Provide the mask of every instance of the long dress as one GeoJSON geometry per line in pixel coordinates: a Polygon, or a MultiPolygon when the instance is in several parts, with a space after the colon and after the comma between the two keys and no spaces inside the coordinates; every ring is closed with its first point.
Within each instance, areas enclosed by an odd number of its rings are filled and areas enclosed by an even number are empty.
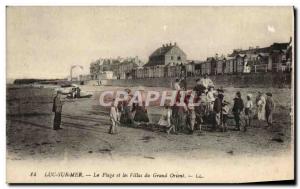
{"type": "Polygon", "coordinates": [[[110,134],[115,134],[117,132],[118,124],[118,111],[117,107],[113,106],[112,106],[110,111],[110,115],[111,125],[109,131],[110,134]]]}
{"type": "Polygon", "coordinates": [[[273,120],[273,112],[275,108],[275,104],[272,98],[271,97],[267,97],[266,102],[265,111],[266,109],[266,119],[268,124],[272,124],[273,120]]]}
{"type": "Polygon", "coordinates": [[[146,107],[144,106],[145,105],[141,106],[137,104],[135,106],[135,110],[134,121],[137,122],[149,122],[149,118],[148,116],[146,107]]]}
{"type": "Polygon", "coordinates": [[[207,94],[207,101],[208,111],[213,111],[214,101],[215,101],[214,92],[213,91],[209,91],[207,94]]]}
{"type": "Polygon", "coordinates": [[[127,125],[128,124],[132,124],[133,122],[132,113],[129,106],[128,107],[128,103],[127,101],[123,101],[123,105],[120,121],[120,123],[127,125]]]}
{"type": "Polygon", "coordinates": [[[262,121],[266,120],[266,114],[265,110],[266,100],[264,96],[261,96],[257,104],[258,105],[257,114],[258,120],[264,120],[262,121]]]}
{"type": "Polygon", "coordinates": [[[186,115],[188,114],[186,114],[187,110],[186,106],[178,106],[178,120],[176,129],[180,131],[181,129],[181,131],[184,130],[184,129],[186,126],[187,121],[186,117],[187,119],[186,115]]]}

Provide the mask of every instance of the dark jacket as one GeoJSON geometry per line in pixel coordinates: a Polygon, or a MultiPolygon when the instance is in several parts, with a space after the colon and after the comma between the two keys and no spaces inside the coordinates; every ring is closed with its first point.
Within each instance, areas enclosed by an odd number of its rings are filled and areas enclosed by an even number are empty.
{"type": "Polygon", "coordinates": [[[272,112],[275,108],[275,104],[272,98],[271,97],[267,97],[266,102],[265,108],[266,112],[272,112]]]}
{"type": "Polygon", "coordinates": [[[213,108],[214,112],[219,113],[221,112],[222,108],[222,99],[220,98],[216,98],[214,102],[214,104],[213,108]]]}
{"type": "Polygon", "coordinates": [[[234,103],[232,111],[234,113],[238,113],[242,112],[244,108],[244,104],[242,99],[240,98],[234,98],[234,103]]]}
{"type": "Polygon", "coordinates": [[[63,103],[58,95],[56,95],[53,101],[53,105],[52,112],[61,113],[62,111],[62,109],[63,103]]]}

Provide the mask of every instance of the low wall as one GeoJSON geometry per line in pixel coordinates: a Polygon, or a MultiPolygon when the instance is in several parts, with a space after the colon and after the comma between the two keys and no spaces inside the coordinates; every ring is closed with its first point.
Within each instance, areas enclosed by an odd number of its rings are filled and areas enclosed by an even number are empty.
{"type": "MultiPolygon", "coordinates": [[[[226,87],[230,86],[239,87],[291,87],[291,73],[248,73],[250,74],[232,75],[214,75],[208,77],[214,82],[216,86],[221,86],[226,87]]],[[[102,81],[102,85],[132,87],[136,86],[159,87],[157,86],[163,87],[167,87],[167,88],[171,87],[171,82],[175,81],[175,78],[145,78],[141,79],[132,79],[108,80],[102,81]]],[[[192,88],[196,84],[195,80],[201,77],[188,77],[187,80],[188,88],[192,88]]]]}

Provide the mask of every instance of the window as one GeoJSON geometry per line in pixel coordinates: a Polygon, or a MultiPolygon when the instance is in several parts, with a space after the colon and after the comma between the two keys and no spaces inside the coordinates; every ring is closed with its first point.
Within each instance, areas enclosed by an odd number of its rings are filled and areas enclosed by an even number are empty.
{"type": "Polygon", "coordinates": [[[171,56],[171,60],[173,60],[173,56],[171,56]]]}
{"type": "Polygon", "coordinates": [[[179,56],[178,55],[177,60],[181,60],[181,57],[179,56]]]}

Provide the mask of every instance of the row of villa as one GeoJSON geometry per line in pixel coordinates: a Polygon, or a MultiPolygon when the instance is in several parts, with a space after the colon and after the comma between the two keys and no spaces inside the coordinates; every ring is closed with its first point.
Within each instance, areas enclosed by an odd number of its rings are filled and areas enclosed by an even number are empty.
{"type": "Polygon", "coordinates": [[[185,52],[175,43],[164,44],[153,52],[149,57],[148,63],[144,64],[137,57],[131,58],[127,58],[122,60],[116,59],[108,59],[98,60],[90,64],[90,79],[133,79],[150,78],[190,76],[212,75],[225,74],[240,74],[254,72],[289,72],[292,68],[292,39],[290,42],[284,43],[274,43],[267,47],[250,47],[246,50],[236,49],[226,56],[217,54],[212,57],[208,57],[205,61],[192,60],[188,60],[185,52]]]}

